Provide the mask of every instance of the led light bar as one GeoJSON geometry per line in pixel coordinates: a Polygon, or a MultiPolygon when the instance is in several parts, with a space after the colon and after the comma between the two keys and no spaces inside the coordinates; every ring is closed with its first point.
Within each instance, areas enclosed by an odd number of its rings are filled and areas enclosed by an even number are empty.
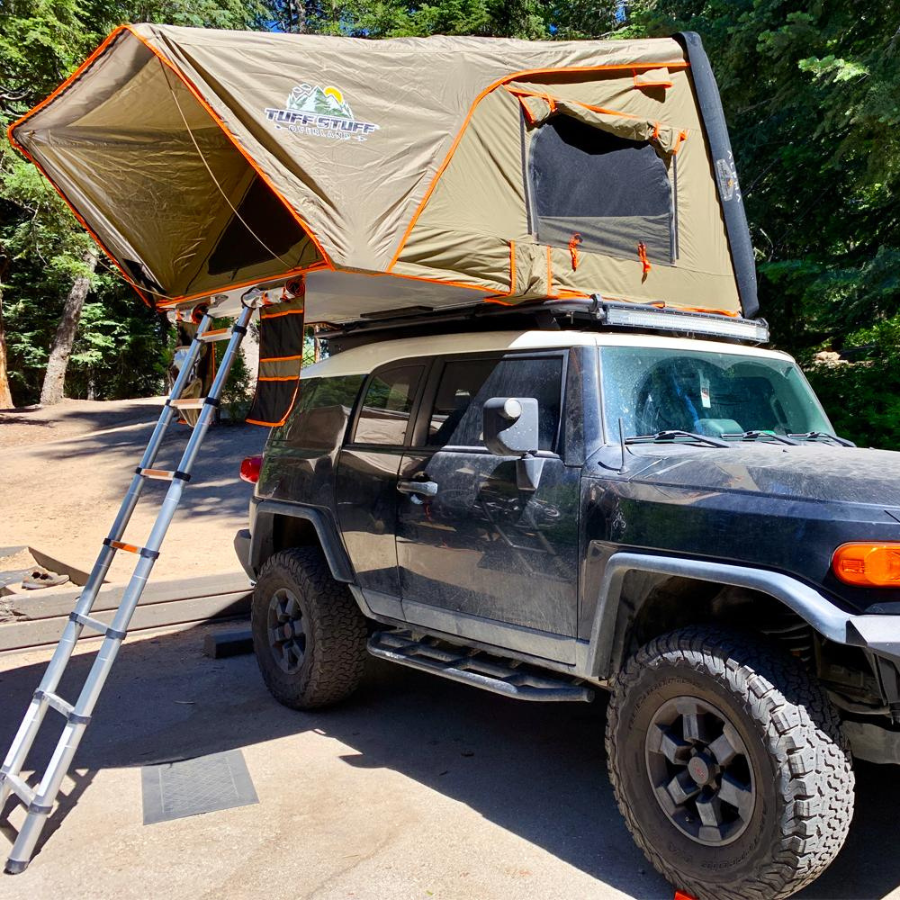
{"type": "Polygon", "coordinates": [[[675,309],[606,302],[597,297],[599,318],[607,326],[635,329],[643,329],[703,335],[765,344],[769,339],[769,328],[765,319],[753,320],[729,317],[721,314],[688,312],[675,309]]]}

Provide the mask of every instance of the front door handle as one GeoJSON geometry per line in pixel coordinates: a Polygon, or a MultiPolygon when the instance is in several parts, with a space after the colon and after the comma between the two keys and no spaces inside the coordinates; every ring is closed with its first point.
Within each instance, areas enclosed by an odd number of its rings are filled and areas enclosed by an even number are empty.
{"type": "Polygon", "coordinates": [[[438,489],[438,484],[433,481],[406,480],[402,479],[397,482],[397,489],[400,493],[430,497],[436,496],[438,489]]]}

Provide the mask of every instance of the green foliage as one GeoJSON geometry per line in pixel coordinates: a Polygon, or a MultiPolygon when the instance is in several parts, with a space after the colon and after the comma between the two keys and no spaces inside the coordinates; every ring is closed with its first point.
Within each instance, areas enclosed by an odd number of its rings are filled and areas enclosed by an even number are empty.
{"type": "Polygon", "coordinates": [[[627,33],[667,34],[683,29],[700,31],[716,72],[730,129],[759,263],[762,309],[773,323],[779,344],[797,352],[830,339],[840,347],[849,332],[900,312],[897,265],[900,260],[900,36],[896,5],[890,3],[861,7],[850,0],[818,2],[801,9],[778,0],[661,0],[636,4],[627,33]]]}
{"type": "Polygon", "coordinates": [[[849,335],[848,343],[857,348],[850,360],[828,365],[818,362],[808,354],[800,360],[805,363],[809,380],[829,414],[837,433],[849,438],[861,446],[900,449],[900,315],[849,335]]]}
{"type": "Polygon", "coordinates": [[[275,0],[267,5],[270,11],[268,24],[276,30],[306,33],[318,33],[370,38],[413,36],[427,36],[433,34],[460,34],[538,39],[549,36],[541,3],[536,0],[440,0],[430,3],[405,3],[400,0],[354,0],[350,2],[325,4],[316,2],[299,3],[294,0],[275,0]]]}

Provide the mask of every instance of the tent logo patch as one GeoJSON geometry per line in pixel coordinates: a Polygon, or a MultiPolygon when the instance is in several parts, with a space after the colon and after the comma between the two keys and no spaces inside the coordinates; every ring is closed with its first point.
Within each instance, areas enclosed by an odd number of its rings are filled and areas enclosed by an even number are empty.
{"type": "Polygon", "coordinates": [[[294,133],[336,140],[350,140],[365,141],[369,135],[380,127],[376,124],[357,120],[342,91],[334,86],[321,87],[304,83],[294,87],[287,98],[284,108],[265,108],[266,120],[273,123],[278,130],[286,129],[294,133]]]}

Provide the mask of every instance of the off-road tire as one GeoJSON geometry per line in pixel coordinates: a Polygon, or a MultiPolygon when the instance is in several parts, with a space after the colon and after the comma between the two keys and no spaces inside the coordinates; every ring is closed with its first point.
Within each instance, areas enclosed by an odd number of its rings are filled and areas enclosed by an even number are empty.
{"type": "Polygon", "coordinates": [[[708,627],[689,627],[655,639],[632,656],[615,680],[607,717],[606,744],[610,777],[621,812],[634,839],[652,865],[676,887],[703,900],[776,900],[788,897],[814,880],[832,862],[845,841],[853,811],[854,778],[849,751],[836,713],[822,688],[799,662],[774,645],[742,634],[708,627]],[[653,792],[645,746],[647,727],[667,699],[681,695],[696,698],[723,711],[745,742],[748,760],[759,768],[758,797],[745,830],[729,845],[706,846],[685,834],[664,811],[653,792]]]}
{"type": "Polygon", "coordinates": [[[251,622],[255,654],[264,682],[274,697],[285,706],[302,710],[327,706],[341,701],[354,691],[362,678],[366,657],[367,627],[366,620],[346,586],[334,580],[324,557],[318,547],[285,549],[272,556],[263,567],[254,591],[251,612],[251,622]],[[289,590],[300,605],[304,619],[306,647],[303,659],[297,671],[289,674],[280,668],[270,642],[268,616],[270,601],[278,590],[289,590]]]}

